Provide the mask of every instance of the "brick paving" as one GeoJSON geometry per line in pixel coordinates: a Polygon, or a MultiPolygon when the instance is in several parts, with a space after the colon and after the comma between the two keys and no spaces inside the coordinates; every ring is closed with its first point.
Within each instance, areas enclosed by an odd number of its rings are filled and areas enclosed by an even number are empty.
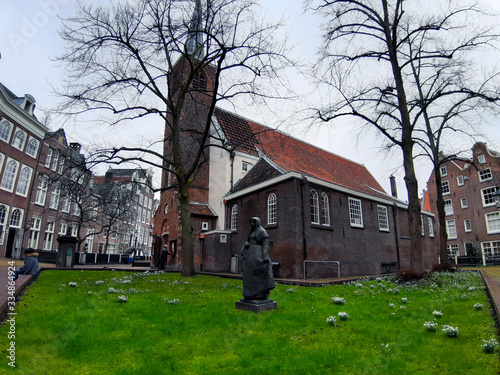
{"type": "MultiPolygon", "coordinates": [[[[499,322],[500,314],[500,265],[495,267],[475,268],[467,268],[467,269],[480,271],[486,283],[487,287],[497,319],[499,322]]],[[[15,262],[15,269],[19,269],[24,264],[23,260],[0,258],[0,322],[5,318],[7,311],[6,311],[9,294],[7,289],[9,260],[15,262]]],[[[351,281],[359,279],[359,277],[355,278],[328,279],[318,280],[306,280],[276,279],[276,281],[282,284],[311,286],[323,284],[333,284],[351,281]]],[[[139,272],[143,272],[149,269],[149,267],[134,267],[125,264],[115,265],[93,265],[75,266],[74,270],[107,270],[112,269],[139,272]]],[[[19,297],[27,286],[37,279],[38,275],[20,275],[16,283],[15,297],[19,297]]],[[[229,278],[241,278],[241,275],[229,274],[214,274],[203,272],[197,274],[211,275],[229,278]]],[[[55,268],[55,264],[41,263],[39,265],[41,272],[45,269],[55,268]]]]}

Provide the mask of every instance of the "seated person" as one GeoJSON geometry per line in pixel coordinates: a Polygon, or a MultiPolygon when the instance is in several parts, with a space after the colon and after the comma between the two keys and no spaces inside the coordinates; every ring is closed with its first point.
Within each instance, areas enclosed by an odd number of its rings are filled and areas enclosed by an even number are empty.
{"type": "Polygon", "coordinates": [[[14,280],[17,280],[19,274],[32,275],[36,274],[38,270],[38,260],[37,258],[38,254],[34,249],[30,248],[29,248],[24,251],[24,257],[26,258],[23,266],[19,269],[14,272],[15,273],[14,280]]]}

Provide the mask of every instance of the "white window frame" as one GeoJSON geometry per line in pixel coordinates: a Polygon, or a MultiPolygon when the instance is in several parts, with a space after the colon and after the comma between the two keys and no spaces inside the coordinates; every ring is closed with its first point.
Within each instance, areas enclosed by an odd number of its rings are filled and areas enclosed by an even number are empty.
{"type": "Polygon", "coordinates": [[[469,208],[468,207],[468,202],[466,197],[462,197],[460,200],[462,210],[463,209],[469,208]]]}
{"type": "Polygon", "coordinates": [[[31,181],[33,174],[33,169],[30,167],[26,165],[22,165],[22,166],[19,173],[19,177],[16,190],[16,194],[25,197],[27,197],[31,183],[31,181]],[[27,171],[27,174],[23,173],[27,171]]]}
{"type": "Polygon", "coordinates": [[[52,250],[54,235],[55,226],[55,222],[53,221],[47,221],[46,225],[45,232],[43,247],[44,250],[52,250]]]}
{"type": "Polygon", "coordinates": [[[0,245],[2,245],[4,241],[4,235],[6,231],[8,219],[9,217],[10,206],[4,204],[0,204],[0,208],[3,208],[2,213],[0,217],[0,245]]]}
{"type": "Polygon", "coordinates": [[[28,242],[28,247],[30,247],[36,249],[38,248],[38,244],[39,242],[42,219],[43,218],[35,217],[34,217],[31,225],[30,232],[30,236],[28,242]]]}
{"type": "Polygon", "coordinates": [[[237,223],[238,209],[238,205],[236,204],[234,204],[231,209],[231,218],[230,225],[231,231],[236,231],[237,229],[237,223]]]}
{"type": "Polygon", "coordinates": [[[30,135],[26,148],[25,153],[30,156],[34,158],[36,158],[40,142],[35,138],[31,136],[30,135]]]}
{"type": "Polygon", "coordinates": [[[0,153],[0,174],[1,174],[3,166],[5,159],[5,155],[2,153],[0,153]]]}
{"type": "Polygon", "coordinates": [[[389,226],[388,211],[386,206],[378,205],[377,206],[377,211],[378,217],[379,229],[380,231],[389,232],[389,226]]]}
{"type": "Polygon", "coordinates": [[[481,197],[483,205],[483,207],[487,207],[494,206],[496,205],[495,200],[493,193],[495,193],[497,189],[497,187],[489,187],[487,188],[481,189],[481,197]]]}
{"type": "Polygon", "coordinates": [[[485,242],[481,243],[482,250],[483,254],[484,254],[489,257],[496,256],[500,256],[500,241],[487,241],[489,242],[485,242]]]}
{"type": "Polygon", "coordinates": [[[330,219],[329,202],[329,198],[327,193],[323,192],[321,194],[321,224],[325,226],[330,226],[330,219]]]}
{"type": "Polygon", "coordinates": [[[14,228],[21,228],[23,221],[24,210],[16,207],[12,207],[11,215],[10,218],[9,223],[9,227],[14,228]],[[19,212],[18,218],[14,223],[14,215],[18,212],[19,212]]]}
{"type": "Polygon", "coordinates": [[[471,220],[469,219],[464,219],[464,231],[466,232],[470,232],[472,231],[471,220]]]}
{"type": "Polygon", "coordinates": [[[494,212],[486,213],[485,216],[487,234],[493,234],[500,233],[500,211],[496,211],[494,212]]]}
{"type": "Polygon", "coordinates": [[[447,167],[445,166],[441,166],[440,169],[440,176],[442,177],[446,177],[447,175],[447,167]]]}
{"type": "Polygon", "coordinates": [[[63,222],[61,222],[59,226],[59,229],[58,234],[62,236],[66,235],[67,233],[67,227],[68,229],[67,223],[63,222]]]}
{"type": "Polygon", "coordinates": [[[491,169],[492,168],[485,168],[483,169],[478,171],[479,181],[482,182],[488,181],[493,179],[493,175],[491,169]]]}
{"type": "Polygon", "coordinates": [[[45,160],[44,166],[47,168],[50,168],[52,158],[53,150],[50,148],[48,148],[47,153],[45,160]]]}
{"type": "Polygon", "coordinates": [[[18,176],[20,162],[16,160],[9,157],[5,164],[5,168],[1,184],[0,189],[10,192],[14,192],[14,187],[16,184],[17,174],[18,176]],[[15,170],[8,169],[11,165],[15,166],[15,170]]]}
{"type": "Polygon", "coordinates": [[[454,257],[454,256],[459,254],[459,245],[457,244],[447,244],[447,253],[449,257],[454,257]]]}
{"type": "Polygon", "coordinates": [[[361,200],[354,198],[348,197],[348,201],[350,224],[351,227],[363,228],[363,220],[362,207],[361,200]]]}
{"type": "Polygon", "coordinates": [[[57,171],[58,169],[59,158],[60,154],[58,150],[54,150],[53,156],[52,157],[51,170],[53,171],[57,171]]]}
{"type": "Polygon", "coordinates": [[[310,192],[310,197],[311,217],[311,224],[320,224],[319,205],[319,196],[316,190],[313,188],[310,192]]]}
{"type": "Polygon", "coordinates": [[[267,224],[270,225],[277,224],[277,197],[275,193],[271,193],[268,195],[267,204],[267,224]]]}
{"type": "Polygon", "coordinates": [[[7,119],[3,118],[0,122],[0,139],[5,142],[9,143],[13,128],[14,128],[13,124],[9,121],[7,119]],[[2,131],[7,127],[8,125],[8,131],[2,131]]]}
{"type": "Polygon", "coordinates": [[[23,152],[27,137],[27,133],[23,130],[19,128],[18,127],[15,131],[11,141],[11,145],[15,148],[23,152]],[[17,141],[19,139],[20,139],[20,143],[19,145],[17,141]]]}
{"type": "Polygon", "coordinates": [[[457,175],[457,186],[463,186],[464,184],[464,179],[463,175],[459,175],[458,177],[457,175]]]}
{"type": "Polygon", "coordinates": [[[431,217],[427,217],[428,221],[429,235],[429,237],[434,237],[435,233],[434,235],[433,219],[431,217]]]}
{"type": "Polygon", "coordinates": [[[453,219],[446,221],[446,229],[447,237],[449,240],[452,239],[456,239],[457,237],[457,233],[455,220],[453,219]]]}
{"type": "Polygon", "coordinates": [[[44,206],[46,201],[47,194],[48,188],[48,178],[44,175],[40,175],[39,177],[37,190],[35,200],[35,204],[38,205],[44,206]]]}
{"type": "Polygon", "coordinates": [[[441,186],[442,196],[451,194],[450,185],[448,180],[446,180],[441,182],[441,186]]]}
{"type": "Polygon", "coordinates": [[[448,216],[452,216],[454,213],[453,208],[453,204],[451,199],[445,199],[444,202],[445,215],[448,216]]]}
{"type": "Polygon", "coordinates": [[[480,164],[484,164],[486,163],[486,159],[484,154],[480,155],[478,157],[478,163],[480,164]]]}
{"type": "Polygon", "coordinates": [[[59,206],[60,197],[61,191],[60,185],[59,183],[55,183],[53,187],[51,193],[50,201],[49,204],[49,208],[54,210],[58,210],[59,206]]]}

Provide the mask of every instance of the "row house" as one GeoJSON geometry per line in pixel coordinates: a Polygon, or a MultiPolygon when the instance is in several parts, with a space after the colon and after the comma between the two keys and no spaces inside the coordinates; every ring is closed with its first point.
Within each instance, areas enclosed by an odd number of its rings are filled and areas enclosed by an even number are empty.
{"type": "Polygon", "coordinates": [[[103,253],[122,253],[128,248],[142,249],[146,255],[151,255],[152,237],[152,215],[154,203],[154,196],[152,188],[153,171],[141,169],[115,169],[109,168],[104,176],[95,176],[94,179],[97,192],[100,198],[100,212],[102,229],[96,237],[94,245],[94,252],[103,253]]]}
{"type": "Polygon", "coordinates": [[[34,116],[35,100],[31,95],[17,96],[0,82],[0,256],[20,258],[23,241],[27,228],[29,203],[32,198],[33,183],[37,170],[38,162],[44,137],[48,129],[34,116]]]}
{"type": "MultiPolygon", "coordinates": [[[[445,206],[448,256],[452,257],[459,255],[479,256],[483,254],[488,257],[500,256],[500,205],[499,201],[500,187],[500,153],[489,149],[486,143],[478,142],[472,148],[472,157],[467,160],[447,160],[440,167],[439,171],[442,182],[440,187],[445,201],[445,206]]],[[[434,212],[437,218],[436,200],[437,192],[433,171],[428,181],[427,186],[425,208],[434,212]]]]}

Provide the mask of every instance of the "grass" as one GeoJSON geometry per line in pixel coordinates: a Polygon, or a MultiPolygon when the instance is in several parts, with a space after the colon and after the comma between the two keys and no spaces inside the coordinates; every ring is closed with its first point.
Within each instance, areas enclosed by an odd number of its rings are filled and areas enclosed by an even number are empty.
{"type": "MultiPolygon", "coordinates": [[[[495,374],[500,370],[498,348],[492,355],[482,351],[483,340],[497,339],[496,328],[490,314],[489,305],[480,276],[473,272],[435,274],[433,280],[399,284],[387,277],[340,285],[314,288],[278,285],[270,296],[279,303],[277,310],[256,314],[235,309],[235,302],[241,298],[241,281],[202,276],[185,279],[176,274],[152,274],[92,271],[44,271],[37,282],[30,287],[16,306],[16,369],[7,366],[6,350],[2,349],[1,373],[39,374],[235,374],[495,374]],[[426,321],[434,321],[433,310],[442,311],[438,329],[432,333],[423,326],[426,321]],[[459,327],[459,336],[451,339],[441,330],[444,325],[459,327]],[[328,316],[337,316],[336,326],[326,323],[328,316]],[[340,305],[333,302],[334,297],[344,298],[346,303],[340,305]],[[338,312],[348,312],[347,320],[340,320],[338,312]],[[479,311],[473,307],[479,302],[486,307],[479,311]],[[118,303],[119,295],[124,295],[129,301],[118,303]],[[108,293],[111,287],[119,293],[108,293]]],[[[0,335],[6,348],[8,325],[0,327],[0,335]]]]}

